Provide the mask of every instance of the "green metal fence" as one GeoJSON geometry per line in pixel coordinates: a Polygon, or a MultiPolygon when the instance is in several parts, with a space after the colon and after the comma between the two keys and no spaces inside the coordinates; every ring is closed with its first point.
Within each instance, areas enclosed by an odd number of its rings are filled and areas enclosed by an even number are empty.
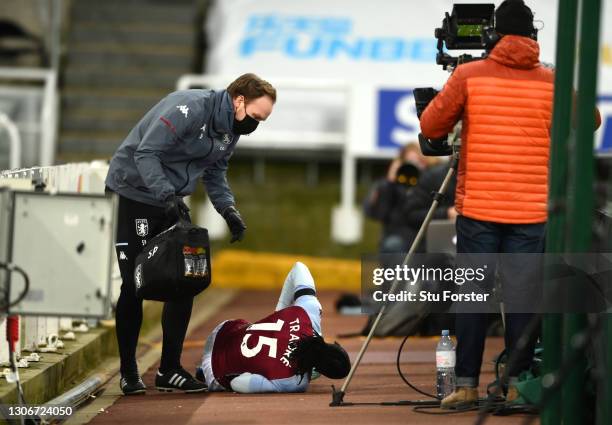
{"type": "MultiPolygon", "coordinates": [[[[571,252],[589,252],[591,245],[591,234],[594,205],[593,191],[594,177],[594,113],[596,94],[601,4],[599,0],[559,0],[559,6],[554,108],[553,117],[549,203],[549,217],[547,229],[547,251],[556,253],[571,252]],[[576,101],[574,102],[574,80],[577,80],[576,101]],[[577,67],[577,79],[574,74],[577,67]]],[[[543,318],[544,370],[543,386],[545,391],[551,391],[560,384],[561,390],[552,393],[541,413],[542,425],[582,425],[590,412],[586,411],[585,392],[587,361],[580,337],[586,335],[587,317],[583,314],[548,314],[543,318]]],[[[597,424],[612,424],[611,407],[612,379],[609,374],[612,356],[609,349],[601,356],[608,361],[597,390],[597,412],[597,424]]],[[[610,344],[612,335],[609,315],[604,315],[608,325],[601,334],[604,338],[603,348],[610,344]]],[[[559,288],[545,288],[549,297],[558,289],[574,291],[570,296],[581,296],[577,287],[559,288]]]]}

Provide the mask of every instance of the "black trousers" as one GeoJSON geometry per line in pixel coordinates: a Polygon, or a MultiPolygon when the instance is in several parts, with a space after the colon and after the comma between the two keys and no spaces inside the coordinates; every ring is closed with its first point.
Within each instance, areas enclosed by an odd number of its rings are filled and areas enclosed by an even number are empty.
{"type": "MultiPolygon", "coordinates": [[[[457,237],[457,253],[542,253],[544,249],[545,224],[503,224],[481,221],[459,216],[456,223],[457,237]]],[[[477,387],[479,382],[479,377],[483,356],[487,326],[487,315],[483,313],[458,313],[456,317],[456,332],[458,344],[456,350],[457,357],[455,370],[457,378],[457,386],[477,387]]],[[[507,313],[506,318],[505,341],[508,353],[514,353],[515,361],[508,371],[511,379],[517,377],[523,371],[528,369],[531,363],[538,334],[525,335],[526,328],[532,320],[537,320],[532,313],[507,313]],[[527,338],[525,348],[521,350],[516,350],[519,338],[527,338]]]]}
{"type": "MultiPolygon", "coordinates": [[[[121,290],[116,309],[116,328],[121,364],[121,371],[122,375],[137,373],[136,349],[143,316],[142,301],[137,298],[135,294],[134,272],[136,256],[140,253],[147,240],[174,224],[167,219],[162,208],[155,207],[131,200],[120,196],[119,203],[116,242],[116,250],[122,281],[121,290]]],[[[163,373],[180,367],[180,359],[182,348],[192,309],[193,299],[189,299],[175,302],[166,302],[163,308],[162,319],[163,341],[161,361],[159,370],[163,373]]]]}

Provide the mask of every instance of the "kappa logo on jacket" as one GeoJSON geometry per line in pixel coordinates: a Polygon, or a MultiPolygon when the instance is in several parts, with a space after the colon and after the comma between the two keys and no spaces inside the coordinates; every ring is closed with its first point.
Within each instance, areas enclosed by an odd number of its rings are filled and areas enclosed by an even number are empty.
{"type": "Polygon", "coordinates": [[[188,116],[189,108],[185,105],[179,105],[175,107],[178,109],[179,109],[182,114],[184,114],[185,118],[189,117],[188,116]]]}

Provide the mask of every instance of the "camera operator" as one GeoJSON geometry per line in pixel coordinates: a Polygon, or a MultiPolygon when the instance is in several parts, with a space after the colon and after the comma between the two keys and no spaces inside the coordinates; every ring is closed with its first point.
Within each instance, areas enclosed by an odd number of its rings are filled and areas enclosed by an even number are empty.
{"type": "MultiPolygon", "coordinates": [[[[547,214],[548,168],[554,85],[554,72],[540,64],[532,11],[520,0],[506,0],[495,10],[495,29],[500,38],[486,59],[458,65],[441,92],[433,99],[420,118],[422,135],[433,140],[446,136],[458,120],[462,120],[462,141],[456,191],[456,208],[459,215],[456,222],[458,253],[542,253],[544,248],[544,237],[547,214]]],[[[462,313],[456,317],[457,351],[456,373],[457,385],[456,391],[442,400],[441,407],[450,408],[475,404],[478,398],[478,386],[486,333],[485,313],[462,313]]],[[[530,366],[536,338],[531,336],[527,347],[514,355],[517,360],[509,371],[510,383],[505,400],[513,402],[519,395],[513,384],[520,373],[530,366]]],[[[508,351],[513,352],[532,315],[528,314],[506,314],[506,343],[508,351]]]]}
{"type": "MultiPolygon", "coordinates": [[[[367,216],[375,220],[381,221],[383,228],[380,244],[380,253],[387,254],[407,252],[416,236],[432,201],[431,193],[438,189],[448,168],[448,164],[440,164],[437,158],[422,156],[420,149],[416,143],[408,143],[400,151],[399,155],[390,163],[386,178],[375,183],[364,204],[364,211],[367,216]]],[[[445,219],[454,217],[453,198],[452,194],[441,203],[436,211],[434,218],[445,219]]],[[[418,252],[424,252],[424,242],[419,247],[418,252]]]]}

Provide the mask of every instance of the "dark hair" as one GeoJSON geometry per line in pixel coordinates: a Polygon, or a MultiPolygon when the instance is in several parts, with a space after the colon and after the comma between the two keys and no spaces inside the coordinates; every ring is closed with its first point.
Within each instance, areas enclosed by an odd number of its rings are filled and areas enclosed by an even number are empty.
{"type": "Polygon", "coordinates": [[[314,335],[300,339],[291,355],[291,360],[296,368],[297,374],[302,375],[310,374],[313,368],[326,377],[334,379],[341,379],[347,376],[350,370],[350,360],[346,351],[336,342],[333,344],[326,343],[321,335],[315,333],[314,335]]]}
{"type": "Polygon", "coordinates": [[[523,0],[504,0],[495,11],[495,28],[497,32],[506,35],[510,34],[528,37],[530,37],[535,33],[533,22],[534,17],[530,8],[525,4],[523,0]]]}
{"type": "Polygon", "coordinates": [[[276,101],[276,89],[271,84],[252,73],[248,73],[242,75],[235,80],[227,87],[227,92],[231,95],[232,99],[240,95],[244,96],[246,101],[258,98],[264,96],[270,97],[274,104],[276,101]]]}

